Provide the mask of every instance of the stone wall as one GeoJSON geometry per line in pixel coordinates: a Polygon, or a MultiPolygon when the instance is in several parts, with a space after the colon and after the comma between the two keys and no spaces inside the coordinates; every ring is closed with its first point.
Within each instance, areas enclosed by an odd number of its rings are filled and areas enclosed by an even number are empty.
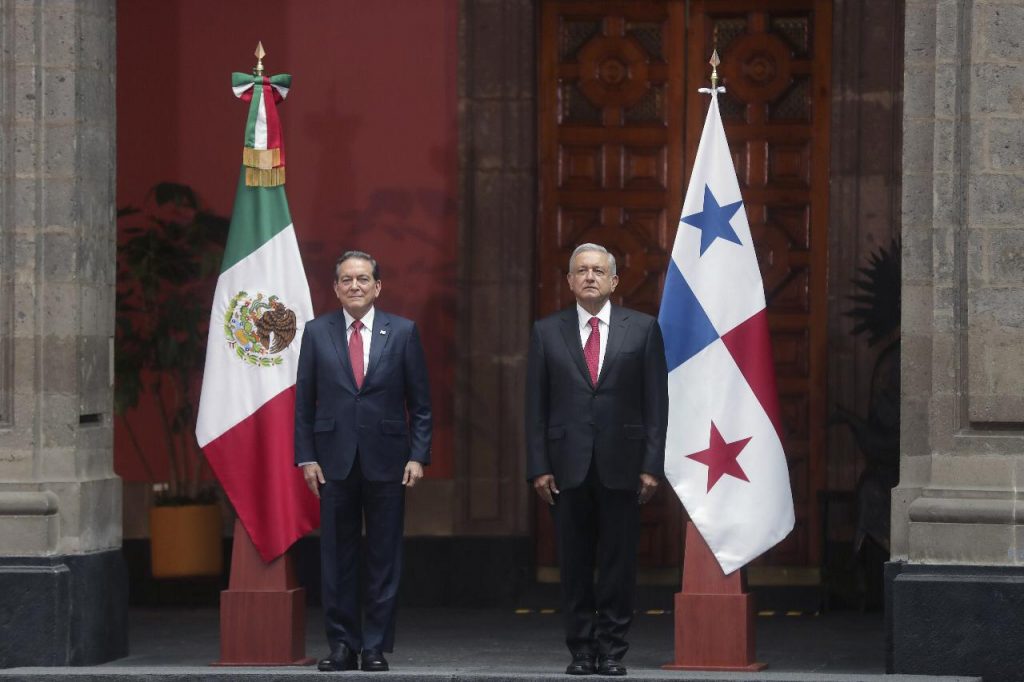
{"type": "Polygon", "coordinates": [[[3,56],[0,95],[0,207],[4,219],[0,233],[0,608],[5,626],[0,638],[0,666],[22,664],[67,664],[104,660],[127,648],[123,635],[124,587],[120,580],[121,486],[112,469],[112,378],[115,273],[114,96],[114,1],[0,0],[0,44],[3,56]]]}
{"type": "Polygon", "coordinates": [[[456,423],[457,508],[455,514],[455,534],[515,535],[529,532],[529,501],[524,475],[523,415],[526,354],[533,317],[534,243],[536,232],[536,62],[537,4],[535,0],[463,0],[460,4],[460,67],[459,90],[460,130],[460,283],[456,423]]]}
{"type": "MultiPolygon", "coordinates": [[[[889,245],[900,229],[900,169],[902,69],[903,0],[833,0],[832,103],[829,214],[828,412],[833,413],[839,406],[865,417],[868,412],[874,364],[889,338],[870,347],[866,335],[852,335],[857,322],[847,314],[856,305],[850,297],[862,293],[851,282],[873,253],[889,245]]],[[[849,426],[834,419],[828,432],[827,483],[828,491],[853,491],[864,466],[864,454],[859,451],[849,426]]]]}
{"type": "Polygon", "coordinates": [[[890,665],[895,671],[984,674],[986,680],[1014,679],[1024,662],[1018,644],[1022,621],[1019,608],[1024,598],[1024,515],[1020,511],[1017,491],[1024,483],[1024,247],[1024,52],[1021,47],[1024,5],[1018,0],[908,0],[906,9],[902,218],[903,270],[901,481],[893,496],[893,562],[889,568],[890,665]]]}
{"type": "Polygon", "coordinates": [[[1016,0],[917,2],[908,2],[908,16],[915,11],[915,21],[907,23],[903,198],[903,419],[901,437],[903,461],[899,499],[894,501],[894,521],[903,531],[894,536],[894,559],[974,564],[1024,565],[1024,543],[1018,545],[1015,513],[1018,482],[1024,480],[1024,321],[1024,60],[1019,29],[1024,25],[1024,7],[1016,0]]]}

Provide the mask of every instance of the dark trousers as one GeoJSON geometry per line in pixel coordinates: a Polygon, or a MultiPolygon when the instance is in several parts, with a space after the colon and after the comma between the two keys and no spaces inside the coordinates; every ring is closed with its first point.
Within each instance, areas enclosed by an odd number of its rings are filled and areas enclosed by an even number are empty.
{"type": "Polygon", "coordinates": [[[639,530],[639,505],[636,491],[608,489],[602,486],[593,463],[582,486],[560,492],[552,509],[555,523],[560,564],[563,612],[567,646],[572,653],[587,652],[620,660],[629,648],[625,639],[632,619],[636,577],[636,558],[639,530]],[[597,571],[596,586],[594,579],[595,567],[597,571]]]}
{"type": "Polygon", "coordinates": [[[357,652],[365,648],[391,652],[393,648],[397,600],[401,572],[404,511],[404,488],[400,482],[375,482],[364,479],[357,460],[346,480],[329,480],[320,488],[322,585],[322,597],[325,614],[327,640],[333,651],[341,642],[357,652]],[[360,541],[364,515],[366,531],[365,560],[365,578],[359,580],[363,563],[360,541]]]}

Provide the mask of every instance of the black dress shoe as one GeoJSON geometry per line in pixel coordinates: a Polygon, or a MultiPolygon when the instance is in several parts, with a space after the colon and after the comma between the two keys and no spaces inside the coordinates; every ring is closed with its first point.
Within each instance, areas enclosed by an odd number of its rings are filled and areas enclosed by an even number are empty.
{"type": "Polygon", "coordinates": [[[358,663],[356,653],[343,643],[331,651],[329,655],[318,662],[318,670],[323,671],[346,671],[358,669],[358,663]]]}
{"type": "Polygon", "coordinates": [[[602,657],[598,663],[596,671],[598,675],[611,676],[623,676],[627,675],[627,668],[618,660],[610,658],[602,657]]]}
{"type": "Polygon", "coordinates": [[[596,672],[594,655],[588,652],[573,653],[573,660],[566,669],[566,674],[571,675],[591,675],[596,672]]]}
{"type": "Polygon", "coordinates": [[[374,649],[364,649],[362,652],[361,670],[371,672],[380,672],[389,670],[389,666],[387,661],[380,650],[374,649]]]}

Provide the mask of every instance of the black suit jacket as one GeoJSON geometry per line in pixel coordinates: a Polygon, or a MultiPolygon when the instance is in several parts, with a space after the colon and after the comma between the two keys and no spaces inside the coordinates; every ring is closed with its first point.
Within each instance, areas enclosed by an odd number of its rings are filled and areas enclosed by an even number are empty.
{"type": "Polygon", "coordinates": [[[410,460],[429,465],[432,422],[426,363],[416,326],[412,321],[375,309],[368,367],[361,389],[357,389],[349,357],[344,314],[339,310],[317,318],[306,325],[302,340],[297,374],[295,420],[295,463],[319,462],[327,480],[343,480],[349,475],[358,450],[362,474],[371,481],[401,481],[406,463],[410,460]]]}
{"type": "Polygon", "coordinates": [[[592,457],[596,459],[597,472],[604,487],[615,489],[637,489],[641,471],[656,476],[663,475],[668,403],[666,361],[662,336],[656,318],[625,308],[612,305],[605,358],[596,386],[592,385],[581,343],[576,305],[534,323],[528,361],[526,413],[527,479],[553,472],[557,487],[570,490],[584,482],[592,457]]]}

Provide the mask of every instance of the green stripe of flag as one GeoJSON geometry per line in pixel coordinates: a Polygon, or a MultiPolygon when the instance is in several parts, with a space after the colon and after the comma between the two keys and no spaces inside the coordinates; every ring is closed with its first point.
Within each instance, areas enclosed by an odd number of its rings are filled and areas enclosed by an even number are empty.
{"type": "Polygon", "coordinates": [[[245,168],[243,167],[240,176],[228,237],[221,268],[221,274],[246,257],[291,224],[291,218],[283,185],[275,187],[249,187],[245,185],[245,168]]]}

